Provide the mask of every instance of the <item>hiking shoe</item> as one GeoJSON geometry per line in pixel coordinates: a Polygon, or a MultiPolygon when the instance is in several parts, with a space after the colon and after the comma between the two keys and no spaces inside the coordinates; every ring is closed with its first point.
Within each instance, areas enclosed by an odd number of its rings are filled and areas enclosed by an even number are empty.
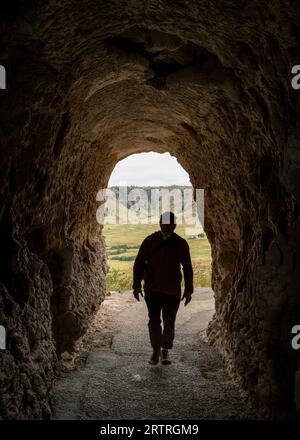
{"type": "Polygon", "coordinates": [[[168,349],[162,349],[161,352],[161,362],[163,365],[167,365],[171,364],[171,359],[170,361],[169,356],[168,349]]]}
{"type": "Polygon", "coordinates": [[[153,353],[149,361],[149,364],[155,365],[158,364],[159,360],[160,353],[160,349],[155,349],[154,348],[153,353]]]}

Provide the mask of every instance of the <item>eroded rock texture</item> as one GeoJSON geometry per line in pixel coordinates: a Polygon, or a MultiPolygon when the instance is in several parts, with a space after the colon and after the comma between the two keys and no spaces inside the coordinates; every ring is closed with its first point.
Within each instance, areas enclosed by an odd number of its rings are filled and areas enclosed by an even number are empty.
{"type": "Polygon", "coordinates": [[[45,2],[1,1],[1,63],[7,67],[8,89],[1,92],[1,195],[0,224],[4,244],[1,248],[1,317],[9,328],[8,343],[13,350],[1,355],[1,378],[6,390],[0,404],[2,418],[46,417],[55,354],[71,348],[75,340],[85,332],[90,318],[104,298],[104,280],[107,268],[101,230],[96,221],[96,195],[99,188],[104,188],[117,161],[132,153],[146,151],[171,152],[190,175],[194,187],[205,188],[205,227],[212,246],[216,312],[208,332],[210,340],[224,353],[229,370],[237,378],[263,418],[295,417],[294,374],[297,367],[296,353],[290,349],[290,332],[292,325],[299,323],[300,239],[299,211],[300,165],[299,95],[291,87],[291,66],[300,63],[300,27],[299,5],[291,1],[165,1],[161,0],[143,1],[49,0],[45,2]],[[35,377],[41,386],[35,391],[35,377]]]}

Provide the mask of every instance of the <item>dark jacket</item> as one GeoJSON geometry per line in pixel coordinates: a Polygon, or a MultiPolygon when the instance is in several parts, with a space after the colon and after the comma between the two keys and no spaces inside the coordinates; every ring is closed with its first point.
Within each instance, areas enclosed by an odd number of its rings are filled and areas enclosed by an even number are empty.
{"type": "Polygon", "coordinates": [[[183,268],[185,287],[185,291],[189,293],[193,293],[193,273],[188,242],[174,232],[165,241],[162,236],[159,230],[145,238],[140,247],[134,263],[133,274],[133,289],[140,288],[142,279],[144,279],[144,291],[156,291],[169,294],[181,294],[181,282],[182,278],[181,269],[181,264],[183,268]]]}

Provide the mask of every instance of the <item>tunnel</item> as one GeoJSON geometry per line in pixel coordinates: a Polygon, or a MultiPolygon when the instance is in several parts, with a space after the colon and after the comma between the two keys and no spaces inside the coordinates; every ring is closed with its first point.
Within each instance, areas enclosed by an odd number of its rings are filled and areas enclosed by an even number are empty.
{"type": "Polygon", "coordinates": [[[1,143],[0,228],[0,318],[7,331],[7,349],[0,354],[0,416],[4,419],[47,419],[51,417],[50,399],[57,359],[84,334],[105,296],[105,279],[108,267],[101,227],[96,221],[97,191],[106,187],[111,173],[117,162],[132,154],[151,151],[161,153],[170,152],[189,174],[192,185],[205,190],[205,231],[212,247],[212,280],[216,309],[207,331],[209,342],[221,352],[228,370],[263,419],[288,419],[298,417],[295,402],[295,377],[300,357],[291,347],[291,328],[300,322],[300,225],[299,221],[300,177],[300,96],[291,86],[291,67],[300,62],[300,8],[294,1],[173,1],[151,0],[144,1],[50,0],[44,2],[15,0],[1,2],[1,62],[6,68],[7,89],[0,92],[1,143]]]}

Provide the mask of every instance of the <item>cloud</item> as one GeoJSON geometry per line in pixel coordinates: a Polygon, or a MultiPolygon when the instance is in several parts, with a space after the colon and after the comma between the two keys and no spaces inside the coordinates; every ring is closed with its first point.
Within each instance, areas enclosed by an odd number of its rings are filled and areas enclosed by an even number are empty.
{"type": "Polygon", "coordinates": [[[154,153],[146,153],[134,154],[119,162],[115,167],[111,175],[108,186],[128,185],[147,186],[158,186],[181,185],[191,185],[188,173],[184,170],[177,160],[168,153],[154,153]]]}

